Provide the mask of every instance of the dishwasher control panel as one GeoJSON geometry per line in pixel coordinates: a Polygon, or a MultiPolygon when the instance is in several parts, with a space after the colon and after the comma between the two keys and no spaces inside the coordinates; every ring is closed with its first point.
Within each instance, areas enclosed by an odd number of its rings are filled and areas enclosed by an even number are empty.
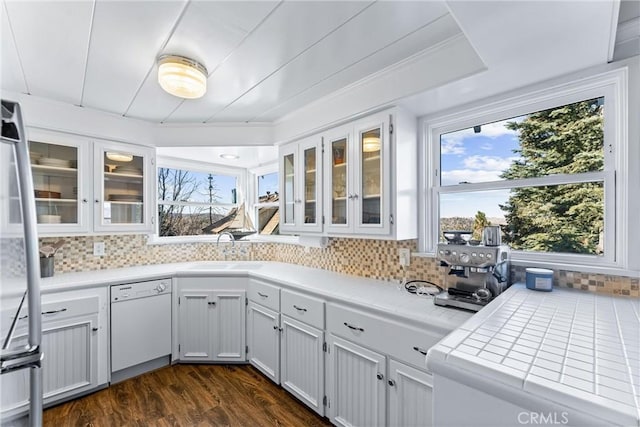
{"type": "Polygon", "coordinates": [[[111,286],[111,301],[112,303],[134,299],[155,296],[163,294],[171,294],[171,279],[161,279],[156,280],[117,285],[111,286]]]}

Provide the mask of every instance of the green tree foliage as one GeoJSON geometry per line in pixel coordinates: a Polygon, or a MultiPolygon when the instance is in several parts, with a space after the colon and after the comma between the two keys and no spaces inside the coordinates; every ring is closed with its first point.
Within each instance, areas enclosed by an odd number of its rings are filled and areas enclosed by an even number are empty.
{"type": "MultiPolygon", "coordinates": [[[[546,252],[562,252],[596,254],[602,252],[601,240],[604,216],[604,190],[601,182],[569,185],[519,188],[513,189],[506,204],[500,206],[505,213],[507,225],[503,227],[505,242],[515,249],[546,252]]],[[[532,114],[519,122],[509,122],[506,127],[519,133],[520,148],[514,152],[521,156],[501,176],[506,179],[517,179],[537,177],[555,174],[574,174],[604,170],[603,133],[603,107],[602,98],[580,102],[532,114]]]]}
{"type": "Polygon", "coordinates": [[[472,239],[478,240],[482,240],[482,234],[484,227],[491,225],[491,222],[487,218],[485,213],[481,211],[477,211],[476,215],[474,219],[472,239]]]}

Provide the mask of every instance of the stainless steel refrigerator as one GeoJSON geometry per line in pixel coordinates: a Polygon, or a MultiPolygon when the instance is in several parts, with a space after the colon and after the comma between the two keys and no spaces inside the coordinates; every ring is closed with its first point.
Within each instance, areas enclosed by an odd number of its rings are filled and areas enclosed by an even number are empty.
{"type": "Polygon", "coordinates": [[[42,425],[43,387],[41,361],[43,356],[41,346],[42,338],[39,257],[34,191],[30,164],[28,144],[25,135],[20,106],[16,103],[2,100],[2,133],[0,147],[0,273],[0,329],[2,333],[0,360],[0,379],[2,411],[0,421],[1,425],[42,425]],[[29,407],[28,418],[23,415],[25,404],[29,407]],[[15,411],[7,410],[13,404],[15,411]]]}

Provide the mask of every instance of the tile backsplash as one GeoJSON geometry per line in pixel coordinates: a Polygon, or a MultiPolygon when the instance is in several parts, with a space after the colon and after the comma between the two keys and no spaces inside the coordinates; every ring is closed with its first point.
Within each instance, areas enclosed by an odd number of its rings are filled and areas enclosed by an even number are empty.
{"type": "MultiPolygon", "coordinates": [[[[65,244],[55,256],[55,273],[60,273],[178,262],[221,260],[260,260],[290,263],[325,269],[351,275],[397,281],[403,278],[428,280],[437,283],[442,283],[446,268],[440,267],[436,258],[424,257],[411,257],[411,264],[404,274],[398,262],[398,248],[409,248],[412,252],[416,250],[417,240],[395,241],[360,239],[330,238],[327,248],[307,248],[297,245],[274,243],[251,243],[237,242],[232,252],[228,243],[218,246],[214,243],[187,243],[147,245],[147,235],[102,235],[98,236],[73,236],[64,238],[65,244]],[[104,242],[106,255],[102,256],[93,256],[93,242],[104,242]]],[[[636,297],[640,296],[638,278],[558,270],[553,272],[556,286],[575,288],[588,291],[636,297]]],[[[524,281],[524,267],[512,266],[512,281],[524,281]]],[[[52,244],[60,238],[40,238],[40,244],[52,244]]]]}

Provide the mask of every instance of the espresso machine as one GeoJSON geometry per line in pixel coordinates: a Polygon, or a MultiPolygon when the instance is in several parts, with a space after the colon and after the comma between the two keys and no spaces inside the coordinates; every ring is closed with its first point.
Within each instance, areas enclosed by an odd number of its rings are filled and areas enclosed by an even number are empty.
{"type": "Polygon", "coordinates": [[[508,246],[469,245],[465,242],[452,244],[440,243],[437,248],[437,255],[441,265],[447,267],[448,271],[445,276],[444,291],[434,297],[434,304],[442,306],[450,306],[474,311],[478,311],[501,293],[508,288],[509,266],[510,253],[508,246]]]}

